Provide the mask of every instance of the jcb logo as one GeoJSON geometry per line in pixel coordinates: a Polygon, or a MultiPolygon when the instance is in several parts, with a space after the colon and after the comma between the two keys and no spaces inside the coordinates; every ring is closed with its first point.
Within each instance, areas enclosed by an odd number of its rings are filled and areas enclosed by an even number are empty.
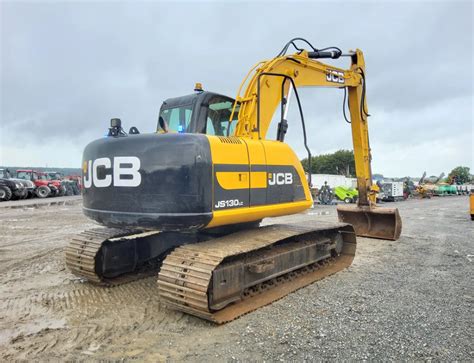
{"type": "Polygon", "coordinates": [[[93,185],[98,188],[111,186],[118,187],[136,187],[140,185],[141,181],[141,174],[139,173],[140,165],[140,159],[136,157],[127,156],[113,157],[113,170],[112,175],[106,174],[106,170],[112,168],[112,162],[110,158],[99,158],[94,160],[84,161],[83,168],[84,178],[84,187],[89,188],[93,185]]]}
{"type": "Polygon", "coordinates": [[[326,73],[326,80],[329,82],[339,83],[344,84],[345,82],[344,77],[344,73],[339,71],[333,70],[327,70],[326,73]]]}
{"type": "Polygon", "coordinates": [[[271,185],[279,185],[292,184],[293,182],[293,177],[292,173],[269,173],[268,176],[268,184],[271,185]]]}

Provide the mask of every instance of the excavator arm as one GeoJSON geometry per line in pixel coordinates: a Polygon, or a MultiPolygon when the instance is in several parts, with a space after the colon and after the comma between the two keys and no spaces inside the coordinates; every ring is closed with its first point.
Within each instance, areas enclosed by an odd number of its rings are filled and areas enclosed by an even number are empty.
{"type": "Polygon", "coordinates": [[[347,87],[349,96],[349,102],[358,188],[360,205],[369,205],[370,201],[375,202],[374,195],[371,191],[372,184],[370,162],[371,158],[368,135],[367,117],[368,113],[364,92],[365,64],[362,51],[357,50],[350,55],[352,62],[351,68],[346,70],[324,64],[311,58],[320,56],[320,53],[304,51],[299,54],[281,56],[260,64],[249,81],[244,96],[237,95],[236,101],[241,104],[235,136],[248,137],[255,139],[261,139],[266,137],[273,116],[282,98],[286,99],[291,85],[298,87],[323,87],[340,88],[347,87]]]}
{"type": "Polygon", "coordinates": [[[361,49],[344,55],[337,47],[330,51],[319,51],[314,49],[312,51],[302,50],[295,54],[278,56],[268,61],[260,62],[256,64],[242,82],[237,95],[235,105],[240,104],[240,110],[234,136],[245,137],[258,140],[266,138],[272,119],[278,106],[282,106],[282,119],[279,124],[278,139],[282,142],[288,126],[285,109],[293,90],[296,94],[299,87],[314,87],[347,88],[348,100],[359,197],[357,208],[349,207],[339,207],[338,212],[341,220],[353,224],[360,235],[379,238],[397,239],[401,231],[401,221],[397,209],[384,209],[375,207],[378,186],[372,184],[371,157],[368,130],[368,115],[365,85],[365,62],[361,49]],[[321,58],[338,58],[342,56],[351,57],[351,69],[344,69],[325,64],[317,60],[321,58]],[[245,86],[245,92],[241,96],[241,91],[245,86]]]}

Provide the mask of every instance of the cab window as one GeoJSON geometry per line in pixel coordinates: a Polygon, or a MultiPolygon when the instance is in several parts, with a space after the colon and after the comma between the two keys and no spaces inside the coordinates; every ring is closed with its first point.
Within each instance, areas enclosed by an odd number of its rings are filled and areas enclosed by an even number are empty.
{"type": "Polygon", "coordinates": [[[21,172],[17,172],[17,178],[22,179],[29,180],[33,179],[31,177],[31,174],[27,172],[19,171],[21,172]]]}
{"type": "Polygon", "coordinates": [[[241,106],[237,105],[229,128],[229,120],[232,112],[233,106],[233,101],[229,99],[221,97],[211,99],[209,103],[209,107],[208,112],[206,123],[206,134],[209,135],[224,136],[228,136],[232,135],[235,129],[237,123],[239,108],[241,106]]]}
{"type": "Polygon", "coordinates": [[[191,120],[192,110],[193,105],[191,103],[190,105],[186,105],[174,108],[164,109],[160,112],[160,117],[163,117],[167,124],[170,132],[189,132],[189,125],[191,120]]]}

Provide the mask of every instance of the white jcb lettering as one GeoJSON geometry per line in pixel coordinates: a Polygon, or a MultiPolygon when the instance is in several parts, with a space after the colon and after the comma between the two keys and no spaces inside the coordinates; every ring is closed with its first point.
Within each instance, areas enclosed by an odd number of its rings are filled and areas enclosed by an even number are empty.
{"type": "Polygon", "coordinates": [[[141,184],[141,174],[139,173],[140,165],[140,159],[136,157],[114,157],[114,170],[113,174],[114,182],[114,186],[135,187],[141,184]],[[130,178],[124,179],[120,177],[125,175],[132,177],[130,178]],[[132,165],[129,167],[123,167],[124,164],[132,165]]]}
{"type": "Polygon", "coordinates": [[[268,184],[271,185],[279,185],[292,184],[293,182],[293,177],[292,173],[269,173],[268,184]]]}
{"type": "Polygon", "coordinates": [[[93,161],[92,160],[84,161],[83,166],[83,173],[84,187],[87,188],[94,186],[98,188],[108,187],[112,185],[116,187],[136,187],[140,185],[142,179],[139,170],[141,166],[140,160],[138,157],[126,156],[116,157],[113,160],[113,169],[112,166],[112,162],[110,158],[99,158],[93,161]]]}
{"type": "Polygon", "coordinates": [[[344,77],[344,73],[339,71],[333,70],[327,70],[326,76],[326,80],[329,82],[331,82],[343,84],[345,83],[344,77]]]}
{"type": "Polygon", "coordinates": [[[84,161],[83,165],[84,183],[84,187],[86,188],[90,188],[92,185],[92,161],[90,160],[88,161],[84,161]]]}
{"type": "Polygon", "coordinates": [[[109,158],[101,158],[94,160],[92,170],[93,168],[93,184],[97,187],[107,187],[111,185],[112,181],[112,176],[110,175],[105,175],[104,179],[99,179],[98,170],[99,167],[103,167],[103,168],[107,169],[111,167],[111,162],[109,158]]]}
{"type": "Polygon", "coordinates": [[[276,181],[277,185],[281,185],[285,184],[285,174],[281,173],[277,173],[276,176],[276,181]]]}

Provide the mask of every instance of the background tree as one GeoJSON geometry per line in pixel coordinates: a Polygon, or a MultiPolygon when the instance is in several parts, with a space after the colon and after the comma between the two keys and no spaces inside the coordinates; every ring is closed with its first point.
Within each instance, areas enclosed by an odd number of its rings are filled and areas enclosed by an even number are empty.
{"type": "Polygon", "coordinates": [[[458,183],[461,184],[469,182],[471,178],[470,175],[470,167],[458,166],[451,171],[448,176],[448,181],[454,180],[454,183],[458,183]]]}
{"type": "MultiPolygon", "coordinates": [[[[350,177],[355,176],[355,163],[353,151],[347,150],[339,150],[334,153],[330,154],[324,154],[312,157],[311,160],[311,174],[329,174],[344,175],[350,177]]],[[[306,158],[301,161],[305,171],[308,172],[308,159],[306,158]]]]}

